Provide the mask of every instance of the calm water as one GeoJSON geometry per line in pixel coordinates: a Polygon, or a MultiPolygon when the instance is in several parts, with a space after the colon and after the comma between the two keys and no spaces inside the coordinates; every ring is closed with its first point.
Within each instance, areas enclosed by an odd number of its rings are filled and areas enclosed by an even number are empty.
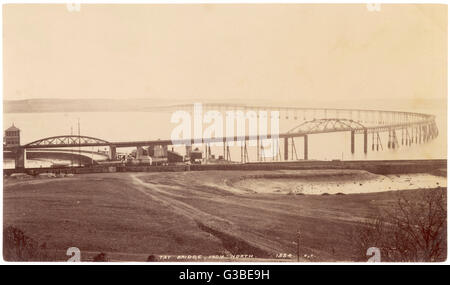
{"type": "MultiPolygon", "coordinates": [[[[164,139],[169,139],[172,129],[178,125],[170,122],[171,113],[167,112],[84,112],[80,113],[10,113],[4,114],[3,127],[8,128],[13,123],[21,129],[21,145],[43,138],[53,136],[71,134],[71,126],[73,134],[78,134],[77,120],[80,121],[82,135],[90,136],[110,141],[130,141],[164,139]]],[[[371,151],[372,135],[368,139],[368,155],[363,154],[363,135],[356,135],[355,155],[350,153],[350,132],[309,135],[309,159],[325,160],[338,159],[350,160],[355,159],[373,159],[377,160],[390,159],[422,159],[447,158],[446,145],[446,112],[426,110],[426,113],[432,113],[437,116],[436,120],[439,130],[439,137],[427,143],[414,145],[410,147],[402,146],[397,150],[387,149],[387,133],[379,133],[382,138],[384,151],[371,151]]],[[[292,113],[287,120],[285,114],[280,113],[280,132],[284,132],[300,124],[304,118],[293,119],[292,113]]],[[[295,142],[298,159],[303,159],[303,138],[297,138],[295,142]]],[[[240,147],[231,147],[231,160],[240,161],[240,147]]],[[[29,161],[26,167],[48,166],[49,162],[43,161],[29,161]]],[[[256,161],[256,147],[249,147],[248,152],[251,161],[256,161]]],[[[223,146],[212,146],[212,154],[223,155],[223,146]]],[[[4,160],[4,168],[11,168],[11,161],[4,160]]],[[[185,154],[184,147],[175,147],[176,151],[185,154]]],[[[118,152],[130,152],[132,149],[117,149],[118,152]]],[[[88,150],[97,151],[97,148],[84,148],[88,150]]],[[[397,134],[401,144],[401,132],[397,134]]]]}

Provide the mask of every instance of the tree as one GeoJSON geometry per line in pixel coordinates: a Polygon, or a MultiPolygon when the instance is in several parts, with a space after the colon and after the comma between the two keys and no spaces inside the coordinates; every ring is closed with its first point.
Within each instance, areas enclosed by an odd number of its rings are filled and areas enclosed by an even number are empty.
{"type": "Polygon", "coordinates": [[[3,229],[3,256],[5,260],[10,261],[55,261],[55,255],[50,253],[50,252],[47,248],[47,243],[45,242],[40,245],[37,241],[32,238],[28,236],[21,230],[13,226],[9,226],[3,229]]]}
{"type": "Polygon", "coordinates": [[[446,260],[447,242],[447,230],[446,226],[447,222],[447,214],[446,189],[442,188],[438,188],[419,192],[412,196],[401,194],[391,209],[383,211],[380,215],[373,219],[369,219],[360,227],[351,234],[351,238],[356,252],[356,258],[359,260],[367,260],[366,252],[368,248],[373,247],[379,248],[381,253],[381,261],[391,262],[395,261],[400,262],[436,262],[446,260]]]}
{"type": "Polygon", "coordinates": [[[93,262],[108,262],[109,260],[106,254],[107,253],[100,252],[102,253],[100,253],[93,257],[93,262]]]}

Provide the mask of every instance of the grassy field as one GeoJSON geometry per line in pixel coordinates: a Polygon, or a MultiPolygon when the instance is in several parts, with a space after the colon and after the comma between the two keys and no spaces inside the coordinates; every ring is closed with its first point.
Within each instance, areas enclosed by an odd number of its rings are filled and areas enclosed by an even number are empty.
{"type": "Polygon", "coordinates": [[[242,193],[234,191],[227,181],[242,172],[205,171],[201,172],[155,173],[120,173],[79,175],[68,178],[38,179],[20,181],[10,178],[4,181],[4,226],[15,226],[40,243],[46,243],[47,248],[56,251],[58,259],[66,260],[65,252],[68,247],[79,247],[83,261],[103,251],[113,260],[145,261],[149,255],[167,256],[167,261],[176,261],[179,254],[184,261],[187,255],[203,255],[203,261],[205,256],[213,256],[213,261],[222,260],[247,261],[254,260],[296,260],[296,231],[301,230],[300,256],[313,254],[313,258],[301,260],[326,261],[354,261],[352,246],[347,234],[368,217],[375,216],[381,210],[388,207],[397,200],[399,194],[413,197],[415,193],[428,190],[413,190],[363,194],[331,195],[285,195],[242,193]],[[237,255],[251,255],[255,258],[237,259],[233,258],[221,259],[217,256],[237,255]],[[288,257],[288,259],[279,259],[279,255],[288,257]]]}

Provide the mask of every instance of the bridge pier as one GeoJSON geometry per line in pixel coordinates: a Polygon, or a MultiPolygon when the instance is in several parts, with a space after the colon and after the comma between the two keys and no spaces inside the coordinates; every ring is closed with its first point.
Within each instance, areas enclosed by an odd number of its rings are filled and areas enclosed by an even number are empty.
{"type": "Polygon", "coordinates": [[[388,149],[392,148],[391,147],[392,136],[391,135],[391,130],[389,130],[388,146],[388,149]]]}
{"type": "Polygon", "coordinates": [[[247,140],[245,140],[244,143],[244,163],[246,163],[250,162],[248,154],[247,144],[247,140]]]}
{"type": "Polygon", "coordinates": [[[397,134],[397,130],[395,129],[393,130],[394,138],[394,149],[395,147],[399,148],[400,146],[399,142],[398,141],[397,134]]]}
{"type": "Polygon", "coordinates": [[[142,146],[137,146],[136,151],[136,159],[141,159],[143,155],[143,152],[144,150],[142,146]]]}
{"type": "Polygon", "coordinates": [[[375,149],[375,144],[374,133],[372,133],[372,151],[376,150],[375,149]]]}
{"type": "Polygon", "coordinates": [[[367,148],[368,140],[368,136],[367,129],[364,129],[364,153],[367,154],[367,148]]]}
{"type": "Polygon", "coordinates": [[[244,158],[243,153],[244,153],[243,150],[243,145],[241,142],[240,151],[240,162],[243,163],[243,156],[244,158]]]}
{"type": "Polygon", "coordinates": [[[110,160],[116,160],[117,156],[116,151],[116,146],[112,145],[110,145],[109,148],[110,148],[109,157],[110,160]]]}
{"type": "Polygon", "coordinates": [[[15,169],[23,169],[25,168],[26,154],[26,150],[24,149],[25,148],[19,147],[14,150],[15,152],[15,169]]]}
{"type": "Polygon", "coordinates": [[[436,124],[434,122],[433,125],[433,134],[434,134],[433,138],[436,138],[438,136],[439,132],[436,124]]]}
{"type": "Polygon", "coordinates": [[[289,155],[288,151],[289,151],[288,147],[289,147],[288,137],[285,137],[284,140],[284,159],[285,161],[289,160],[289,155]]]}
{"type": "MultiPolygon", "coordinates": [[[[295,146],[294,137],[291,137],[291,155],[293,161],[294,159],[294,150],[295,146]]],[[[297,159],[298,161],[298,158],[297,159]]]]}
{"type": "Polygon", "coordinates": [[[223,159],[226,160],[226,143],[224,139],[223,144],[223,159]]]}
{"type": "Polygon", "coordinates": [[[351,131],[351,153],[354,154],[355,150],[355,132],[353,131],[351,131]]]}
{"type": "Polygon", "coordinates": [[[257,142],[257,151],[256,149],[257,153],[257,160],[258,162],[261,161],[260,148],[261,148],[260,143],[260,139],[258,135],[257,142]]]}
{"type": "Polygon", "coordinates": [[[304,135],[304,160],[308,160],[308,135],[304,135]]]}
{"type": "Polygon", "coordinates": [[[418,127],[419,133],[419,143],[422,143],[422,126],[420,126],[418,127]]]}
{"type": "MultiPolygon", "coordinates": [[[[187,145],[185,146],[186,152],[186,156],[189,157],[191,156],[192,148],[192,146],[191,145],[187,145]]],[[[225,155],[224,156],[225,158],[225,155]]]]}

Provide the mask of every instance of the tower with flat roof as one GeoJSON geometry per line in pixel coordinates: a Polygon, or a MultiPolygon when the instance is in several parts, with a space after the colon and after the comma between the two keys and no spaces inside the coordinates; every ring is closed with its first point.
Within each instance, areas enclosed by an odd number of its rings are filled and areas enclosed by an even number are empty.
{"type": "Polygon", "coordinates": [[[16,147],[20,146],[20,129],[13,125],[12,123],[12,126],[5,130],[4,137],[4,143],[5,147],[16,147]]]}

